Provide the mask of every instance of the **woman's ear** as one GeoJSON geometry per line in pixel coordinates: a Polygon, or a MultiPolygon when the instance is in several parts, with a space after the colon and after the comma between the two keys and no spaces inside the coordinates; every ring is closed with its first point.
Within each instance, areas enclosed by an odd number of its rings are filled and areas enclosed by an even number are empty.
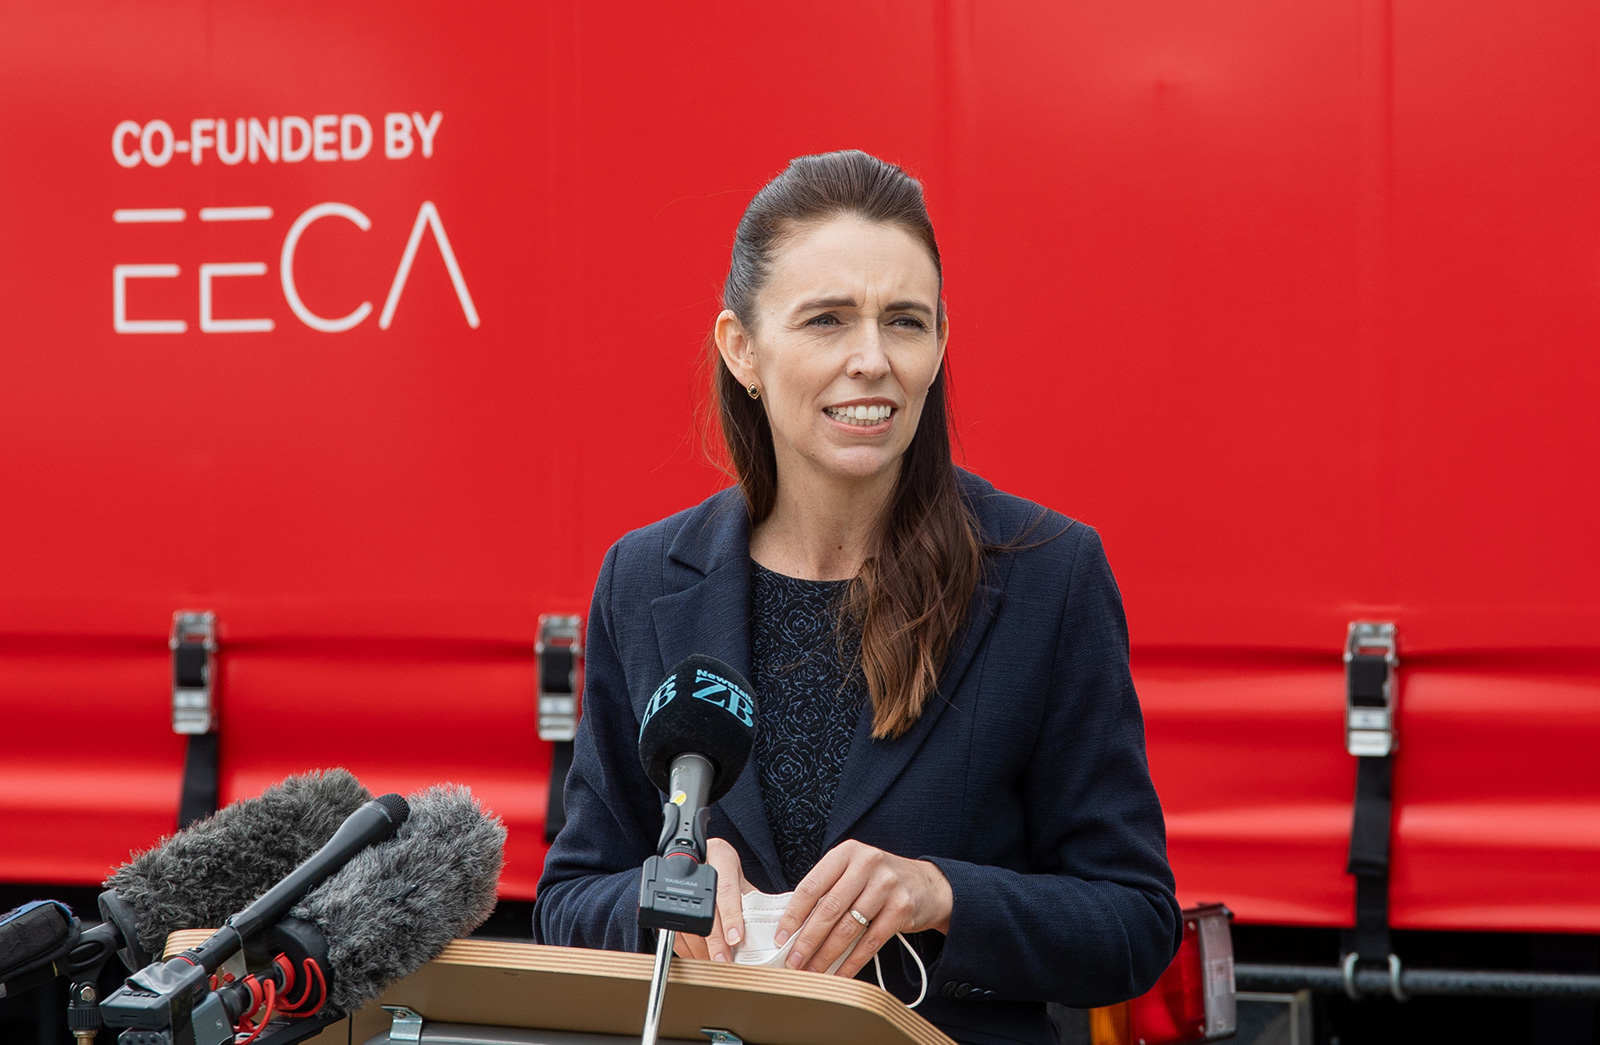
{"type": "Polygon", "coordinates": [[[948,314],[941,315],[938,333],[938,345],[939,357],[941,365],[946,351],[950,329],[948,314]]]}
{"type": "Polygon", "coordinates": [[[735,313],[725,309],[718,315],[714,329],[714,339],[721,358],[740,385],[746,386],[758,381],[755,370],[754,347],[750,337],[735,313]]]}

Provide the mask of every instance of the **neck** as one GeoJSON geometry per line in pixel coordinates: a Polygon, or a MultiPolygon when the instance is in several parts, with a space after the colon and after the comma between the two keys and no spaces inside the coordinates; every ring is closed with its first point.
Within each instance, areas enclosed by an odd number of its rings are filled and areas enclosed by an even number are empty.
{"type": "Polygon", "coordinates": [[[814,580],[841,580],[856,577],[886,517],[899,470],[866,482],[838,482],[811,475],[784,475],[780,468],[777,496],[772,513],[751,531],[750,554],[763,567],[788,576],[814,580]]]}

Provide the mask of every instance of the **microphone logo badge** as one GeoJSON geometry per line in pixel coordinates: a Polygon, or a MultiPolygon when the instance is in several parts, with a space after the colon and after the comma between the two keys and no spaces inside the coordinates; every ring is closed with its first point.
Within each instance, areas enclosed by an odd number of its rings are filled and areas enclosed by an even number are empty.
{"type": "Polygon", "coordinates": [[[641,723],[641,735],[653,716],[669,704],[676,695],[675,688],[676,672],[666,678],[652,695],[647,704],[641,723]]]}
{"type": "Polygon", "coordinates": [[[754,701],[742,688],[722,677],[705,669],[696,669],[696,680],[697,686],[692,695],[697,698],[722,707],[734,715],[745,725],[753,728],[754,701]]]}

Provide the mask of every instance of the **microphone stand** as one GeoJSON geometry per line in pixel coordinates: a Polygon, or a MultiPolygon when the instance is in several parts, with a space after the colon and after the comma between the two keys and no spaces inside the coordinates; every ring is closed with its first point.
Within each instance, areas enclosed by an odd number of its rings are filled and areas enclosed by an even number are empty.
{"type": "Polygon", "coordinates": [[[657,948],[641,1045],[657,1045],[660,1021],[670,962],[673,950],[676,932],[671,930],[659,930],[657,948]]]}
{"type": "Polygon", "coordinates": [[[640,928],[657,930],[657,950],[641,1045],[656,1045],[666,985],[676,932],[683,931],[702,936],[710,935],[714,924],[717,877],[715,869],[705,863],[709,819],[708,798],[714,768],[704,755],[685,753],[675,758],[671,770],[669,797],[663,808],[663,826],[656,856],[647,859],[642,870],[639,915],[640,928]]]}

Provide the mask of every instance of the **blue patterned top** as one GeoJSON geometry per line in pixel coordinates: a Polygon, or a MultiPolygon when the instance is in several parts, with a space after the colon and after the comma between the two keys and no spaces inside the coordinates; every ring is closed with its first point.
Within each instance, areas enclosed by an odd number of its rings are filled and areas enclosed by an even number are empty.
{"type": "Polygon", "coordinates": [[[819,859],[829,813],[862,708],[868,703],[868,688],[858,660],[860,628],[847,625],[840,635],[838,605],[850,582],[803,580],[771,571],[752,561],[751,677],[760,710],[754,751],[764,805],[788,887],[793,889],[819,859]]]}

